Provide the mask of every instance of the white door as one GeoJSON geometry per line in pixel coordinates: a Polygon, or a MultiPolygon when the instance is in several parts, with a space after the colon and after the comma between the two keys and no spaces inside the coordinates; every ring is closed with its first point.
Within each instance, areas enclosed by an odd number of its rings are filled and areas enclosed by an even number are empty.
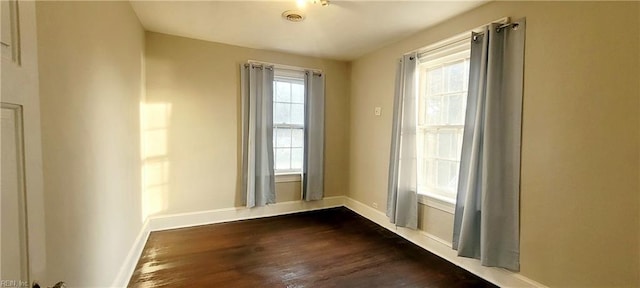
{"type": "Polygon", "coordinates": [[[0,199],[0,279],[28,282],[28,253],[26,207],[24,179],[24,161],[22,127],[22,106],[2,103],[1,110],[1,140],[0,147],[1,153],[0,184],[1,188],[0,199]]]}
{"type": "Polygon", "coordinates": [[[4,282],[22,285],[28,285],[30,278],[46,279],[46,254],[43,183],[42,172],[41,138],[39,102],[37,46],[36,6],[34,1],[20,0],[0,0],[0,65],[0,83],[1,123],[0,157],[1,161],[0,172],[0,280],[12,280],[21,282],[4,282]]]}

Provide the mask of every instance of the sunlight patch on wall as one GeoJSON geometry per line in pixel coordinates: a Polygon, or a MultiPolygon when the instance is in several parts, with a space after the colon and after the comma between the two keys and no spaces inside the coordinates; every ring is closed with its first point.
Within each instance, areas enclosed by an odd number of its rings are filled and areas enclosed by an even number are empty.
{"type": "Polygon", "coordinates": [[[168,207],[169,183],[170,167],[168,159],[168,137],[171,112],[171,103],[141,103],[140,107],[141,123],[142,187],[142,210],[142,220],[145,221],[147,217],[166,210],[168,207]]]}

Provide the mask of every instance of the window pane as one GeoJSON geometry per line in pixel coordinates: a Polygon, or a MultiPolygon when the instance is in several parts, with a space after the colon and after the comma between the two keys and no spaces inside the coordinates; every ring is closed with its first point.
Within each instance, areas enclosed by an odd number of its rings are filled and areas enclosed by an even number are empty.
{"type": "Polygon", "coordinates": [[[431,131],[427,133],[426,140],[426,145],[425,149],[426,151],[426,155],[424,156],[432,158],[436,156],[437,138],[436,133],[431,131]]]}
{"type": "Polygon", "coordinates": [[[447,96],[444,96],[440,97],[442,100],[440,110],[441,108],[441,118],[439,123],[437,123],[441,125],[445,125],[449,124],[449,98],[451,98],[447,96]]]}
{"type": "Polygon", "coordinates": [[[427,76],[428,94],[433,95],[439,94],[443,92],[443,73],[442,68],[437,68],[435,69],[429,70],[427,76]]]}
{"type": "Polygon", "coordinates": [[[276,103],[275,104],[274,118],[273,122],[279,124],[289,123],[290,119],[290,104],[276,103]]]}
{"type": "Polygon", "coordinates": [[[428,132],[425,130],[420,129],[417,131],[416,138],[416,144],[417,142],[416,150],[418,159],[423,158],[425,157],[424,153],[426,153],[426,149],[421,149],[419,148],[424,148],[426,147],[425,143],[426,135],[428,132]]]}
{"type": "MultiPolygon", "coordinates": [[[[416,137],[418,146],[416,146],[417,171],[416,171],[418,175],[419,175],[423,174],[425,169],[424,164],[424,160],[425,158],[424,153],[426,153],[419,148],[426,147],[424,146],[420,146],[421,143],[424,143],[425,133],[426,132],[418,130],[416,137]]],[[[421,181],[421,177],[417,177],[418,185],[419,186],[421,186],[421,181]]]]}
{"type": "Polygon", "coordinates": [[[277,142],[279,130],[278,128],[274,128],[273,135],[273,146],[274,148],[277,147],[277,142]]]}
{"type": "Polygon", "coordinates": [[[303,125],[304,123],[304,105],[302,104],[291,104],[291,120],[290,124],[298,124],[303,125]]]}
{"type": "Polygon", "coordinates": [[[457,152],[456,159],[461,159],[461,151],[463,139],[463,129],[458,129],[457,132],[457,145],[456,150],[457,152]]]}
{"type": "Polygon", "coordinates": [[[436,125],[441,123],[441,115],[442,111],[441,106],[441,97],[437,96],[439,97],[428,97],[427,100],[427,124],[432,125],[436,125]]]}
{"type": "Polygon", "coordinates": [[[454,184],[455,176],[451,172],[453,171],[452,166],[455,164],[451,161],[439,160],[437,165],[438,167],[438,171],[437,186],[442,189],[447,189],[447,190],[451,189],[457,185],[457,183],[454,184]]]}
{"type": "Polygon", "coordinates": [[[466,91],[468,91],[469,78],[470,60],[468,59],[467,58],[464,62],[465,70],[464,81],[463,85],[464,84],[463,90],[466,91]]]}
{"type": "MultiPolygon", "coordinates": [[[[427,124],[426,121],[427,114],[426,107],[426,98],[425,96],[422,96],[418,97],[418,104],[417,111],[418,121],[417,125],[419,126],[423,126],[427,124]]],[[[425,92],[419,92],[422,93],[427,93],[425,92]]]]}
{"type": "Polygon", "coordinates": [[[465,61],[461,61],[456,63],[449,65],[445,67],[447,76],[447,92],[456,92],[464,90],[465,66],[465,61]]]}
{"type": "Polygon", "coordinates": [[[291,87],[290,83],[277,81],[276,84],[276,93],[275,101],[280,102],[290,102],[291,100],[291,87]]]}
{"type": "Polygon", "coordinates": [[[303,149],[301,148],[295,148],[291,149],[291,168],[294,169],[302,169],[303,161],[303,149]]]}
{"type": "Polygon", "coordinates": [[[429,172],[429,167],[430,163],[426,158],[422,158],[418,163],[418,168],[417,172],[419,176],[417,177],[418,191],[421,192],[427,187],[429,183],[427,183],[428,178],[427,176],[429,172]]]}
{"type": "Polygon", "coordinates": [[[427,160],[426,163],[426,168],[427,166],[426,173],[427,185],[431,187],[435,187],[436,182],[437,170],[435,169],[436,165],[436,161],[434,160],[427,160]]]}
{"type": "Polygon", "coordinates": [[[466,106],[464,102],[464,98],[462,94],[453,94],[455,95],[448,96],[449,100],[448,111],[448,123],[452,125],[464,125],[464,120],[463,122],[464,117],[465,109],[462,109],[466,106]]]}
{"type": "Polygon", "coordinates": [[[275,165],[277,170],[290,169],[290,160],[291,160],[290,156],[290,152],[291,152],[290,148],[277,148],[275,157],[276,161],[275,165]]]}
{"type": "Polygon", "coordinates": [[[279,128],[281,129],[277,129],[277,134],[275,134],[277,139],[276,143],[276,147],[291,147],[291,129],[285,129],[279,128]]]}
{"type": "Polygon", "coordinates": [[[456,150],[457,146],[457,136],[454,131],[444,130],[446,131],[440,131],[438,137],[438,156],[441,158],[451,159],[455,159],[454,157],[458,154],[456,150]]]}
{"type": "Polygon", "coordinates": [[[459,165],[460,167],[459,163],[451,163],[450,166],[450,171],[451,179],[449,185],[449,190],[452,192],[456,192],[458,185],[459,165]]]}
{"type": "Polygon", "coordinates": [[[304,85],[302,84],[292,84],[292,101],[290,102],[297,103],[304,103],[304,85]]]}
{"type": "Polygon", "coordinates": [[[292,147],[303,147],[304,140],[304,136],[303,129],[293,129],[292,132],[292,147]]]}

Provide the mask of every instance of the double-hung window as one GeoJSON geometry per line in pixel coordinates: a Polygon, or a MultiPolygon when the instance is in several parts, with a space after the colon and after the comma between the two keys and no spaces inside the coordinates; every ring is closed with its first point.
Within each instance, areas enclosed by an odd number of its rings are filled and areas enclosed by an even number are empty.
{"type": "Polygon", "coordinates": [[[470,40],[466,39],[421,54],[419,58],[419,76],[417,142],[418,172],[418,193],[451,203],[455,203],[457,190],[460,163],[468,84],[470,48],[470,40]]]}
{"type": "Polygon", "coordinates": [[[273,99],[273,123],[274,169],[276,174],[289,174],[302,172],[304,144],[304,114],[305,108],[304,97],[305,89],[303,72],[295,73],[276,69],[273,85],[274,96],[273,99]]]}

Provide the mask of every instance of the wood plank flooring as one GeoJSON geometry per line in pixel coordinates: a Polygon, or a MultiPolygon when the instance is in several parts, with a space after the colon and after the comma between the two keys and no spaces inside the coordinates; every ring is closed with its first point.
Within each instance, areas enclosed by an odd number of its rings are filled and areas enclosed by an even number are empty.
{"type": "Polygon", "coordinates": [[[151,233],[128,287],[446,287],[496,287],[482,279],[432,254],[345,208],[334,208],[324,210],[281,216],[202,226],[151,233]]]}

